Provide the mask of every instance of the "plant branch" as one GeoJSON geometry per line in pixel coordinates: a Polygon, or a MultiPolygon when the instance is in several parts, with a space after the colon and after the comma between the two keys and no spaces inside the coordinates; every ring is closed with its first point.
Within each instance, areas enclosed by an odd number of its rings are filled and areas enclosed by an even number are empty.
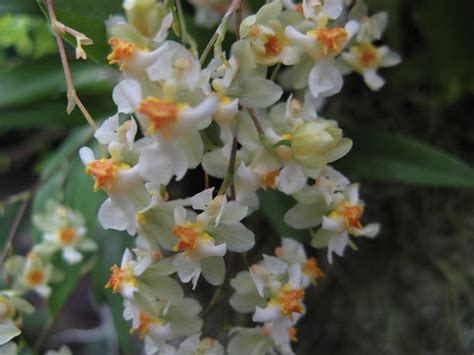
{"type": "Polygon", "coordinates": [[[256,114],[255,109],[251,108],[249,108],[248,111],[251,117],[254,124],[259,135],[260,136],[262,136],[264,133],[262,128],[259,122],[258,118],[256,114]]]}
{"type": "Polygon", "coordinates": [[[199,60],[201,65],[203,65],[207,58],[207,57],[219,38],[221,38],[221,43],[225,35],[226,29],[231,16],[236,11],[237,31],[237,39],[239,39],[239,30],[241,19],[241,10],[240,12],[242,0],[232,0],[232,1],[215,32],[207,44],[199,60]]]}
{"type": "MultiPolygon", "coordinates": [[[[96,130],[97,126],[94,120],[77,95],[71,74],[70,67],[68,62],[64,44],[60,35],[65,26],[58,22],[54,9],[52,0],[46,0],[46,4],[52,27],[57,44],[64,72],[64,74],[67,86],[67,99],[68,97],[67,113],[70,114],[76,105],[77,105],[80,110],[89,124],[96,130]]],[[[67,27],[69,31],[71,29],[67,27]]]]}
{"type": "Polygon", "coordinates": [[[10,250],[13,240],[15,236],[29,204],[31,196],[30,194],[29,198],[25,199],[21,204],[11,227],[2,253],[0,256],[0,266],[3,264],[10,250]]]}
{"type": "Polygon", "coordinates": [[[231,187],[231,199],[235,199],[235,194],[234,177],[235,171],[236,155],[238,142],[234,136],[232,143],[232,146],[227,173],[224,179],[218,192],[219,195],[224,194],[229,186],[231,187]]]}
{"type": "Polygon", "coordinates": [[[187,27],[185,21],[184,12],[183,12],[181,0],[175,0],[176,9],[179,21],[180,34],[180,38],[183,45],[188,44],[189,44],[194,55],[197,55],[197,46],[196,42],[192,36],[191,36],[187,30],[187,27]]]}

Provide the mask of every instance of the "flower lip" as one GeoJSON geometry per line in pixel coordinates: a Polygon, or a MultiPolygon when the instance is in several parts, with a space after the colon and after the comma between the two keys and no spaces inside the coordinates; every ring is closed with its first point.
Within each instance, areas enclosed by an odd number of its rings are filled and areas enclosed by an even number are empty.
{"type": "Polygon", "coordinates": [[[342,44],[348,39],[348,35],[347,31],[343,28],[331,28],[333,29],[325,28],[319,28],[321,29],[312,30],[307,32],[307,36],[308,35],[315,37],[318,42],[323,46],[323,52],[326,56],[328,53],[335,54],[339,54],[342,49],[342,44]]]}
{"type": "Polygon", "coordinates": [[[77,235],[75,230],[73,228],[67,227],[62,229],[58,231],[59,240],[62,245],[70,245],[74,243],[77,239],[77,235]]]}
{"type": "Polygon", "coordinates": [[[116,264],[111,267],[112,274],[104,288],[111,288],[113,293],[120,292],[122,286],[124,282],[130,285],[135,288],[139,287],[138,286],[138,282],[131,271],[128,267],[122,268],[118,267],[116,264]]]}
{"type": "Polygon", "coordinates": [[[117,173],[119,169],[127,169],[129,165],[114,162],[112,159],[101,159],[89,162],[86,167],[85,172],[95,178],[94,188],[93,186],[94,191],[98,191],[101,187],[102,188],[109,192],[113,189],[114,184],[117,177],[117,173]]]}
{"type": "Polygon", "coordinates": [[[265,53],[269,55],[274,55],[278,54],[281,50],[281,46],[280,41],[277,36],[273,35],[268,38],[264,45],[265,49],[265,53]]]}
{"type": "Polygon", "coordinates": [[[133,55],[136,48],[136,45],[133,43],[123,41],[114,37],[109,39],[108,44],[112,47],[112,51],[107,57],[108,63],[111,64],[120,63],[119,69],[122,71],[126,66],[127,60],[133,55]]]}
{"type": "Polygon", "coordinates": [[[279,304],[281,312],[287,317],[292,318],[294,313],[303,313],[304,310],[302,305],[300,302],[304,297],[304,290],[300,288],[294,289],[289,285],[284,285],[279,291],[275,301],[279,304]]]}
{"type": "Polygon", "coordinates": [[[149,135],[158,130],[162,131],[165,134],[168,130],[170,125],[177,121],[178,115],[179,110],[177,105],[173,101],[160,99],[152,97],[148,97],[140,102],[140,104],[138,108],[138,112],[143,114],[149,118],[150,122],[145,134],[149,135]]]}

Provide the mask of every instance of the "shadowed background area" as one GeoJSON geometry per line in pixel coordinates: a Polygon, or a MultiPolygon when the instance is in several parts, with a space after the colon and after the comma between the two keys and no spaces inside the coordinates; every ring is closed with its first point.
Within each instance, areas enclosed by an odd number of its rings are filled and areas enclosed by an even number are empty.
{"type": "MultiPolygon", "coordinates": [[[[347,75],[342,93],[328,100],[321,116],[339,120],[355,143],[354,151],[335,166],[361,184],[361,195],[366,203],[365,222],[379,221],[383,230],[375,240],[358,240],[358,252],[348,249],[343,259],[337,257],[332,267],[327,263],[325,253],[307,247],[308,254],[317,256],[326,277],[306,294],[307,315],[298,323],[297,354],[471,354],[474,350],[474,238],[474,180],[465,169],[451,170],[455,165],[446,164],[452,157],[431,155],[431,170],[417,167],[416,159],[405,165],[394,159],[392,164],[376,166],[377,147],[389,146],[386,151],[414,156],[425,148],[413,144],[407,154],[405,140],[386,140],[381,135],[377,144],[367,143],[363,127],[410,137],[440,149],[472,166],[474,162],[474,128],[472,123],[474,84],[472,33],[470,14],[474,13],[474,3],[466,0],[454,4],[440,1],[366,0],[372,13],[382,10],[389,12],[389,26],[382,40],[403,56],[403,62],[396,67],[380,71],[388,82],[379,93],[370,91],[358,75],[347,75]]],[[[39,7],[32,1],[2,1],[0,8],[0,197],[5,208],[0,227],[0,242],[4,241],[22,198],[21,192],[29,190],[61,169],[65,170],[65,198],[74,208],[86,210],[86,219],[94,221],[96,210],[89,205],[97,206],[103,196],[92,194],[89,178],[82,176],[83,166],[77,162],[77,150],[65,147],[63,142],[71,142],[73,148],[90,139],[90,133],[80,128],[84,123],[79,111],[66,117],[65,83],[53,38],[39,7]],[[55,166],[48,163],[58,147],[62,149],[55,166]],[[75,131],[75,138],[66,138],[75,131]]],[[[32,300],[42,310],[37,316],[25,320],[25,337],[33,345],[39,338],[45,349],[68,341],[75,354],[90,354],[105,348],[111,354],[118,352],[118,342],[126,355],[138,346],[121,319],[121,300],[103,289],[111,264],[119,262],[123,248],[130,240],[121,234],[98,231],[95,237],[100,245],[101,257],[95,262],[91,276],[71,278],[65,292],[55,298],[54,310],[62,309],[61,315],[52,319],[39,299],[32,300]],[[79,331],[59,332],[65,329],[87,329],[86,334],[79,331]],[[119,330],[119,340],[114,334],[114,321],[119,330]]],[[[78,91],[95,118],[105,118],[114,108],[110,93],[118,74],[97,63],[74,63],[72,69],[78,91]]],[[[257,261],[262,251],[270,254],[279,243],[278,235],[310,238],[303,233],[297,234],[282,225],[282,215],[292,202],[264,193],[262,211],[249,219],[249,225],[258,237],[256,250],[248,255],[250,263],[257,261]]],[[[99,4],[83,0],[83,31],[107,14],[121,12],[121,1],[107,1],[90,17],[85,13],[99,4]]],[[[221,306],[209,319],[204,330],[215,337],[223,334],[214,322],[250,324],[245,317],[235,319],[221,306]]],[[[180,185],[171,187],[179,195],[191,194],[202,188],[203,171],[194,171],[180,185]]],[[[30,221],[26,217],[14,242],[18,252],[25,252],[30,243],[30,221]]],[[[213,32],[194,28],[191,21],[193,8],[185,6],[192,34],[205,40],[213,32]]],[[[66,0],[57,0],[58,16],[73,20],[66,0]]],[[[198,288],[199,296],[205,302],[215,291],[203,282],[198,288]]],[[[108,50],[102,42],[90,57],[104,61],[102,51],[108,50]]]]}

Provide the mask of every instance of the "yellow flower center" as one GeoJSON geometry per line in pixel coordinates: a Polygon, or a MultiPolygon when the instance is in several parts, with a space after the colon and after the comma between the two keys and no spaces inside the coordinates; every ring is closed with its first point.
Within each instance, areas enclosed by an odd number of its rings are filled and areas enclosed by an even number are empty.
{"type": "Polygon", "coordinates": [[[158,130],[162,131],[162,134],[169,135],[168,130],[169,126],[177,120],[179,110],[178,105],[172,101],[168,100],[159,99],[157,98],[149,97],[141,101],[137,111],[147,116],[150,120],[149,125],[145,133],[147,136],[158,130]]]}
{"type": "Polygon", "coordinates": [[[140,312],[140,320],[139,324],[137,328],[132,328],[130,331],[131,334],[138,332],[140,333],[140,338],[144,339],[144,337],[147,333],[149,329],[150,325],[157,325],[161,323],[161,320],[158,318],[153,318],[142,312],[140,312]]]}
{"type": "Polygon", "coordinates": [[[64,228],[59,231],[59,239],[61,244],[64,245],[68,245],[73,244],[76,239],[77,236],[74,229],[72,228],[64,228]]]}
{"type": "Polygon", "coordinates": [[[104,288],[111,288],[113,293],[119,292],[121,283],[124,282],[129,284],[135,287],[138,287],[138,280],[134,276],[130,269],[131,268],[126,267],[123,269],[114,264],[111,268],[112,274],[104,288]]]}
{"type": "Polygon", "coordinates": [[[94,191],[98,191],[100,188],[104,188],[106,191],[110,192],[112,189],[117,176],[117,171],[120,169],[128,169],[129,166],[126,164],[113,162],[111,159],[101,159],[92,162],[87,165],[85,172],[95,178],[94,191]]]}
{"type": "Polygon", "coordinates": [[[260,184],[261,188],[265,190],[268,188],[275,189],[276,187],[276,179],[279,175],[280,171],[276,170],[265,174],[261,176],[260,177],[260,184]]]}
{"type": "Polygon", "coordinates": [[[316,284],[317,280],[324,277],[325,275],[319,267],[315,258],[313,257],[312,257],[306,261],[302,266],[302,270],[305,274],[309,275],[313,284],[316,284]]]}
{"type": "Polygon", "coordinates": [[[315,37],[318,42],[323,46],[323,52],[325,56],[329,53],[334,54],[338,54],[341,50],[340,45],[347,40],[348,35],[345,29],[341,28],[331,28],[333,29],[325,28],[322,28],[314,30],[308,31],[307,34],[308,35],[315,37]]]}
{"type": "Polygon", "coordinates": [[[136,48],[135,44],[123,41],[117,38],[109,38],[108,44],[112,47],[112,51],[107,57],[109,64],[121,63],[119,69],[122,70],[126,67],[126,61],[132,56],[136,48]]]}
{"type": "Polygon", "coordinates": [[[184,225],[177,225],[172,229],[172,233],[178,238],[178,242],[173,249],[175,252],[179,252],[183,251],[187,254],[196,249],[198,245],[199,240],[212,240],[212,237],[207,233],[203,232],[201,228],[197,223],[193,223],[187,220],[184,225]]]}

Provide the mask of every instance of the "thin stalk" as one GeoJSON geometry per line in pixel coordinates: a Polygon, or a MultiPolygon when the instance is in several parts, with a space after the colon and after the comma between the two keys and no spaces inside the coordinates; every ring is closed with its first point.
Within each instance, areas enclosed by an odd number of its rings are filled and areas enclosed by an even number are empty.
{"type": "Polygon", "coordinates": [[[237,39],[239,39],[239,30],[241,19],[241,10],[240,12],[242,0],[232,0],[230,5],[217,28],[215,32],[207,44],[199,60],[201,65],[204,64],[211,50],[220,36],[225,36],[226,27],[229,21],[232,14],[236,11],[237,29],[237,39]]]}
{"type": "Polygon", "coordinates": [[[12,245],[13,240],[17,232],[21,222],[24,216],[30,201],[31,195],[30,193],[30,198],[24,200],[20,206],[9,232],[4,248],[0,257],[0,266],[3,264],[9,252],[12,245]]]}
{"type": "Polygon", "coordinates": [[[76,92],[74,84],[72,78],[70,68],[62,39],[60,33],[63,25],[58,23],[56,15],[54,9],[52,0],[46,0],[46,4],[48,13],[50,18],[51,24],[59,51],[64,73],[65,78],[67,86],[67,97],[68,99],[67,112],[69,115],[77,104],[78,107],[89,124],[95,130],[97,129],[97,125],[92,117],[81,101],[76,92]]]}
{"type": "Polygon", "coordinates": [[[235,137],[234,138],[232,144],[231,152],[229,161],[228,170],[226,175],[224,179],[218,192],[219,195],[224,194],[229,186],[231,187],[231,199],[235,199],[235,188],[233,183],[235,171],[235,167],[237,147],[238,143],[235,137]]]}

